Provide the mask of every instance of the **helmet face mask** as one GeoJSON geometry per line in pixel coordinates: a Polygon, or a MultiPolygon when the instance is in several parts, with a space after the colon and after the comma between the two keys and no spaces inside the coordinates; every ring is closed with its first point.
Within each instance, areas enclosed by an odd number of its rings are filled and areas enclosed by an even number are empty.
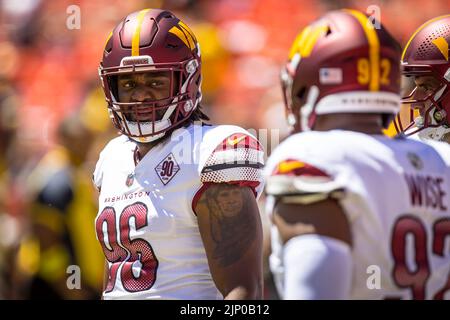
{"type": "Polygon", "coordinates": [[[447,120],[447,112],[442,103],[444,99],[450,90],[450,83],[446,79],[439,76],[434,70],[432,66],[426,65],[418,65],[414,66],[405,66],[403,73],[406,82],[412,83],[404,92],[402,98],[402,104],[409,106],[409,115],[406,121],[402,119],[401,114],[398,115],[395,123],[398,132],[402,132],[406,135],[418,134],[423,138],[427,138],[440,140],[445,132],[449,127],[447,120]]]}
{"type": "Polygon", "coordinates": [[[187,92],[181,94],[182,80],[188,78],[185,66],[188,62],[182,62],[178,64],[164,65],[133,65],[132,68],[123,68],[117,67],[101,69],[101,77],[106,82],[110,92],[109,97],[106,98],[110,112],[122,133],[132,138],[136,138],[140,141],[153,136],[160,137],[161,133],[164,133],[168,127],[179,125],[183,120],[177,122],[181,115],[185,116],[190,110],[186,106],[191,105],[189,97],[187,92]],[[124,101],[120,100],[119,87],[120,78],[128,76],[132,77],[141,73],[145,73],[145,75],[158,74],[167,74],[169,81],[169,89],[163,96],[158,99],[139,101],[124,101]]]}
{"type": "Polygon", "coordinates": [[[168,11],[152,9],[147,9],[129,15],[116,27],[108,39],[102,61],[99,68],[99,74],[105,94],[111,120],[117,129],[123,134],[139,142],[149,142],[154,141],[164,136],[167,131],[172,130],[186,122],[201,100],[201,64],[199,47],[193,34],[188,27],[168,11]],[[151,79],[160,77],[163,85],[152,87],[150,82],[142,84],[145,97],[135,98],[135,91],[132,86],[128,89],[121,85],[129,79],[133,85],[140,76],[151,79]]]}
{"type": "Polygon", "coordinates": [[[394,123],[397,131],[407,135],[418,134],[420,138],[427,139],[442,140],[450,131],[450,66],[448,54],[445,50],[445,43],[450,41],[450,15],[434,18],[425,23],[416,31],[407,44],[402,55],[402,73],[405,79],[404,84],[409,82],[411,85],[403,91],[402,103],[410,109],[406,116],[401,113],[397,116],[394,123]]]}
{"type": "Polygon", "coordinates": [[[282,68],[280,75],[281,86],[282,90],[282,95],[284,100],[285,108],[285,114],[288,124],[291,128],[291,130],[296,131],[300,131],[295,129],[299,124],[299,120],[296,116],[296,112],[293,110],[294,106],[292,97],[291,93],[292,91],[293,77],[286,68],[282,68]]]}

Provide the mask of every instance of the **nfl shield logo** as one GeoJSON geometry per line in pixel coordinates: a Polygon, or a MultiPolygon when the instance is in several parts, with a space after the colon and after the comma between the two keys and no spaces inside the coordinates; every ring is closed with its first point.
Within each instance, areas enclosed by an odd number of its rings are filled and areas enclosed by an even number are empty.
{"type": "Polygon", "coordinates": [[[416,154],[408,151],[407,156],[411,164],[415,169],[419,170],[423,169],[424,166],[422,161],[420,157],[416,154]]]}
{"type": "Polygon", "coordinates": [[[134,173],[130,173],[127,177],[126,182],[126,186],[129,187],[134,183],[134,173]]]}

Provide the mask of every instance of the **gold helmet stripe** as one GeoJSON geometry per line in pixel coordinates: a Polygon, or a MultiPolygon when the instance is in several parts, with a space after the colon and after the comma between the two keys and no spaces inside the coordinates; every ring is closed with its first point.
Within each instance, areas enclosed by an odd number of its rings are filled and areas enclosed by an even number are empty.
{"type": "Polygon", "coordinates": [[[380,85],[380,45],[378,36],[375,28],[372,23],[366,15],[356,10],[348,9],[343,10],[347,12],[353,16],[358,20],[362,27],[368,40],[369,46],[370,75],[369,90],[372,91],[379,91],[380,85]]]}
{"type": "Polygon", "coordinates": [[[140,36],[142,24],[145,16],[151,9],[144,9],[139,12],[137,16],[137,25],[132,38],[132,56],[139,56],[140,54],[139,50],[140,48],[140,36]]]}

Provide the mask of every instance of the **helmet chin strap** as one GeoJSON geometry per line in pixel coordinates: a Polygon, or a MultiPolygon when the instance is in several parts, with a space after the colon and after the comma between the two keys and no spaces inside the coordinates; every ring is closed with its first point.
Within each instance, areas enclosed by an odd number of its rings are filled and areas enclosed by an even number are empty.
{"type": "MultiPolygon", "coordinates": [[[[161,138],[165,135],[165,131],[155,135],[148,135],[154,132],[152,122],[144,122],[140,124],[140,128],[143,135],[147,135],[149,136],[142,137],[138,136],[130,136],[130,138],[138,142],[144,143],[151,142],[157,140],[161,138]]],[[[155,131],[159,131],[168,128],[171,124],[171,120],[159,121],[155,121],[154,124],[155,131]]],[[[139,135],[139,126],[137,122],[125,120],[127,123],[129,130],[132,135],[139,135]]]]}
{"type": "MultiPolygon", "coordinates": [[[[421,128],[417,133],[420,139],[422,140],[433,139],[431,140],[441,141],[446,134],[450,133],[450,128],[444,125],[437,126],[433,127],[424,127],[424,118],[421,116],[417,116],[414,120],[416,127],[421,128]]],[[[437,125],[437,123],[433,115],[431,118],[431,124],[433,125],[437,125]]],[[[431,110],[430,114],[434,114],[436,112],[440,112],[442,111],[437,111],[435,107],[431,110]]]]}
{"type": "MultiPolygon", "coordinates": [[[[435,127],[428,127],[421,129],[418,133],[419,138],[422,140],[432,139],[433,140],[439,141],[443,140],[444,136],[450,132],[450,128],[444,125],[442,125],[435,127]]],[[[433,107],[430,112],[431,118],[431,125],[439,125],[435,118],[437,112],[441,118],[446,116],[444,109],[439,110],[435,107],[433,107]]],[[[421,116],[419,116],[414,119],[417,127],[424,127],[424,118],[421,116]]],[[[447,86],[448,85],[444,85],[434,96],[434,101],[436,101],[441,97],[447,86]]]]}
{"type": "MultiPolygon", "coordinates": [[[[171,120],[168,118],[175,108],[176,107],[176,103],[170,106],[166,111],[162,120],[154,121],[154,127],[155,131],[153,131],[153,122],[143,122],[138,124],[137,122],[128,120],[121,114],[120,110],[116,113],[119,118],[124,122],[125,122],[129,130],[130,134],[129,138],[137,142],[146,143],[154,141],[159,139],[164,136],[165,132],[155,135],[151,135],[153,132],[163,130],[167,128],[171,125],[171,120]],[[148,135],[145,137],[141,136],[140,131],[144,135],[148,135]]],[[[117,101],[112,94],[112,105],[114,110],[116,108],[115,104],[117,101]]],[[[113,117],[111,110],[109,109],[110,117],[113,117]]]]}
{"type": "Polygon", "coordinates": [[[434,96],[434,100],[436,101],[441,97],[447,86],[448,85],[444,85],[441,89],[436,92],[434,96]]]}
{"type": "Polygon", "coordinates": [[[445,128],[447,127],[439,126],[441,127],[437,127],[425,128],[423,129],[418,132],[418,135],[421,140],[430,140],[428,139],[439,141],[443,140],[443,138],[446,134],[450,133],[450,128],[445,128]]]}
{"type": "MultiPolygon", "coordinates": [[[[178,100],[177,96],[172,102],[172,103],[163,115],[162,119],[154,122],[154,127],[155,131],[153,131],[153,127],[152,122],[146,122],[140,123],[140,126],[142,134],[145,135],[164,130],[171,126],[172,122],[170,119],[170,117],[176,108],[178,100]]],[[[155,141],[161,138],[165,135],[165,131],[158,134],[144,137],[135,137],[131,136],[130,138],[137,142],[146,143],[155,141]]],[[[129,121],[125,119],[130,130],[133,135],[139,135],[139,127],[137,122],[129,121]]]]}

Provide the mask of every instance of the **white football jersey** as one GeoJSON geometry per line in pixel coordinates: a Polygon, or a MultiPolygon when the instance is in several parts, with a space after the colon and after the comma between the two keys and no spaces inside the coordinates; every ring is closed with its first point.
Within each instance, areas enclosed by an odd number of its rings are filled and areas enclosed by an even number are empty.
{"type": "Polygon", "coordinates": [[[109,282],[103,295],[104,299],[223,299],[222,295],[215,286],[209,268],[194,209],[204,187],[209,183],[243,183],[252,187],[257,197],[263,189],[262,173],[263,153],[257,140],[242,128],[228,125],[218,126],[192,125],[175,130],[171,136],[151,149],[136,166],[134,159],[136,143],[125,136],[120,136],[112,140],[101,153],[93,177],[94,183],[100,191],[99,200],[99,212],[96,219],[96,232],[109,265],[109,282]]]}
{"type": "MultiPolygon", "coordinates": [[[[266,190],[272,201],[276,197],[296,197],[304,203],[319,201],[329,196],[338,199],[350,224],[353,242],[352,253],[353,263],[352,284],[349,299],[450,299],[450,182],[449,165],[442,157],[450,154],[450,147],[440,142],[437,148],[413,139],[398,138],[392,139],[382,135],[372,135],[340,130],[323,132],[307,132],[293,135],[279,145],[268,159],[266,169],[266,190]]],[[[270,264],[279,288],[283,288],[283,248],[276,228],[272,226],[272,254],[270,264]]]]}

